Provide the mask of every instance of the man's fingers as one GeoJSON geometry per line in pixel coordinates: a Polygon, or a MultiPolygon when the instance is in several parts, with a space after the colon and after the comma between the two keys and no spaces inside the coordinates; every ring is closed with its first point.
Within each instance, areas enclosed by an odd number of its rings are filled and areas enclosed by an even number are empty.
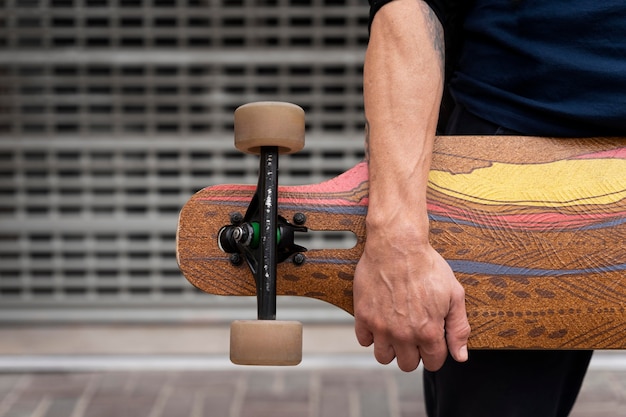
{"type": "Polygon", "coordinates": [[[468,354],[467,345],[471,330],[467,317],[465,305],[464,293],[459,292],[452,300],[445,327],[446,331],[446,339],[449,352],[454,359],[459,362],[464,362],[468,360],[468,354]]]}
{"type": "Polygon", "coordinates": [[[444,334],[443,326],[432,326],[432,329],[430,333],[424,333],[430,337],[424,339],[419,346],[419,348],[423,363],[425,368],[430,371],[437,371],[442,367],[448,355],[448,348],[444,334]]]}
{"type": "Polygon", "coordinates": [[[419,349],[413,345],[406,344],[399,346],[394,346],[395,351],[397,360],[397,364],[400,369],[405,372],[410,372],[415,370],[418,366],[420,362],[421,358],[419,349]]]}
{"type": "Polygon", "coordinates": [[[381,338],[374,341],[374,355],[377,361],[382,364],[387,364],[391,363],[396,356],[395,350],[394,350],[393,346],[386,341],[381,338]]]}
{"type": "Polygon", "coordinates": [[[356,337],[358,341],[361,346],[366,347],[370,346],[373,342],[374,341],[372,333],[366,328],[364,326],[360,326],[357,321],[357,323],[355,326],[355,331],[356,337]]]}

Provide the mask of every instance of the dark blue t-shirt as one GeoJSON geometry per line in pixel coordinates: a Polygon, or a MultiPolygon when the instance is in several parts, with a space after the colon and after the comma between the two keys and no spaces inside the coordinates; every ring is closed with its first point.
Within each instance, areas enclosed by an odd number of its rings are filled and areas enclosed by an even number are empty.
{"type": "Polygon", "coordinates": [[[451,91],[456,100],[472,113],[501,126],[529,135],[577,136],[626,135],[626,0],[476,0],[475,6],[470,12],[464,24],[465,45],[458,69],[451,82],[451,91]]]}

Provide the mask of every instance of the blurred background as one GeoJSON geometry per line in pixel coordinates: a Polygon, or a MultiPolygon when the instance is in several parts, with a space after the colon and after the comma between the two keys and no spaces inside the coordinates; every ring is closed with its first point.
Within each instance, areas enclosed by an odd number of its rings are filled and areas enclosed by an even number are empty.
{"type": "MultiPolygon", "coordinates": [[[[233,149],[233,109],[246,102],[264,100],[292,101],[306,109],[307,140],[304,152],[281,160],[281,184],[311,183],[330,178],[359,162],[363,156],[362,61],[367,40],[368,0],[0,0],[0,324],[145,323],[213,322],[255,316],[254,300],[215,297],[199,293],[180,275],[175,258],[175,235],[178,212],[187,199],[202,187],[219,183],[257,183],[257,160],[233,149]]],[[[280,317],[318,321],[347,320],[344,314],[320,303],[284,299],[279,306],[280,317]]],[[[341,236],[324,236],[334,244],[341,246],[341,236]]]]}

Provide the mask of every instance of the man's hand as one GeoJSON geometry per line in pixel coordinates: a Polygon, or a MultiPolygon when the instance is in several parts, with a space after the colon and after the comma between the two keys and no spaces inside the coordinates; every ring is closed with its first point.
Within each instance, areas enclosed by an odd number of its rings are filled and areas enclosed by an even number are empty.
{"type": "Polygon", "coordinates": [[[444,79],[444,32],[438,18],[425,2],[412,0],[396,0],[383,6],[374,18],[364,65],[364,101],[367,124],[366,138],[369,173],[369,202],[367,218],[367,239],[363,255],[356,269],[354,280],[354,301],[357,338],[362,345],[374,345],[375,356],[380,363],[389,363],[397,356],[398,366],[405,371],[414,370],[422,359],[427,370],[437,370],[442,366],[449,352],[458,362],[467,360],[467,341],[470,330],[466,315],[463,290],[445,261],[428,243],[427,185],[444,79]]]}
{"type": "Polygon", "coordinates": [[[463,286],[458,283],[446,261],[429,245],[420,248],[413,242],[406,242],[388,229],[383,236],[372,236],[369,232],[365,250],[356,270],[354,281],[355,318],[357,339],[361,345],[368,346],[374,343],[374,354],[379,363],[388,364],[396,357],[399,368],[408,372],[414,370],[422,359],[426,369],[433,371],[441,368],[449,352],[455,360],[462,362],[468,359],[467,345],[470,329],[466,314],[463,286]]]}

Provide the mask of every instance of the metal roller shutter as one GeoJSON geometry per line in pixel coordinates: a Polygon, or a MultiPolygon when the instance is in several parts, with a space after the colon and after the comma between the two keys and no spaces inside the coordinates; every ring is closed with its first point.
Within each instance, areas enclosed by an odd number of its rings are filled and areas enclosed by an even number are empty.
{"type": "MultiPolygon", "coordinates": [[[[256,158],[239,154],[232,146],[232,112],[240,103],[261,100],[282,100],[297,103],[307,110],[307,144],[303,153],[281,160],[281,183],[315,183],[344,171],[363,158],[362,60],[367,38],[367,0],[0,0],[0,321],[48,320],[184,320],[229,318],[254,312],[253,300],[213,297],[201,294],[183,279],[176,266],[174,242],[177,212],[191,194],[203,186],[220,183],[256,183],[256,158]]],[[[282,315],[323,320],[343,316],[333,310],[310,302],[286,299],[282,315]]],[[[324,236],[315,245],[325,245],[330,237],[324,236]]]]}

